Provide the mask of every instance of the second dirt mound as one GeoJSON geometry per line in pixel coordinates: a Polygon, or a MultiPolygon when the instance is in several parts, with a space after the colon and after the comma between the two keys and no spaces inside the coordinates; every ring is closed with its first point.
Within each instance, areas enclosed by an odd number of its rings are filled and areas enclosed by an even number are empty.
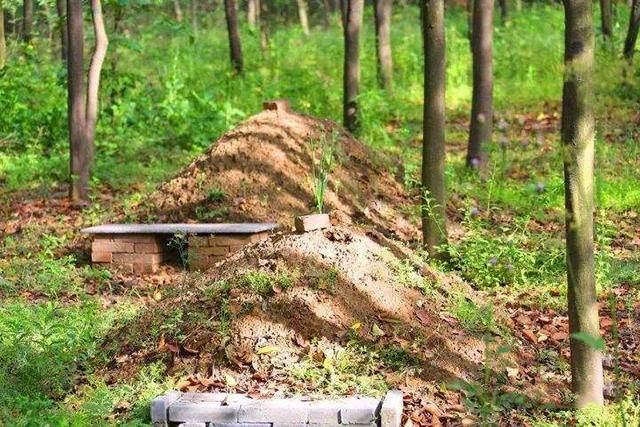
{"type": "Polygon", "coordinates": [[[325,209],[332,211],[339,222],[354,222],[372,225],[385,234],[391,233],[404,240],[416,239],[419,233],[407,214],[402,213],[402,207],[415,204],[386,167],[390,162],[373,152],[332,122],[293,113],[265,111],[250,118],[225,134],[172,179],[166,182],[139,205],[138,216],[140,220],[221,222],[274,221],[286,226],[291,226],[295,215],[305,214],[314,210],[314,164],[318,165],[329,143],[336,149],[325,198],[325,209]]]}

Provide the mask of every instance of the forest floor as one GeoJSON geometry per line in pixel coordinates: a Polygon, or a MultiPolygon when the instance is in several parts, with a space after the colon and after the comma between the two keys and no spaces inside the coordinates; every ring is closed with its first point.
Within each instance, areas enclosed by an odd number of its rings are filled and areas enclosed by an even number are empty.
{"type": "MultiPolygon", "coordinates": [[[[274,51],[263,66],[236,80],[197,61],[224,57],[224,37],[211,29],[209,58],[192,49],[177,49],[171,66],[149,69],[150,88],[132,71],[106,76],[104,90],[122,98],[103,107],[91,208],[76,210],[66,200],[64,122],[55,122],[66,105],[54,64],[13,63],[0,82],[0,89],[18,99],[28,98],[26,91],[51,93],[51,102],[33,101],[38,108],[29,116],[15,99],[4,106],[3,128],[13,126],[0,159],[0,391],[0,425],[149,424],[148,401],[169,389],[240,391],[255,396],[294,393],[379,394],[392,387],[405,391],[405,425],[457,425],[474,423],[520,425],[632,425],[639,420],[640,358],[640,124],[638,87],[621,78],[617,56],[600,50],[598,74],[596,189],[596,263],[605,358],[607,407],[602,411],[570,412],[564,235],[562,163],[559,135],[562,33],[549,33],[546,22],[561,28],[562,15],[557,8],[541,6],[496,29],[496,127],[487,171],[470,171],[463,165],[468,125],[469,66],[464,14],[453,15],[448,27],[449,55],[447,154],[449,258],[446,262],[425,261],[411,232],[419,222],[417,187],[420,159],[421,74],[416,10],[403,11],[394,30],[397,94],[389,103],[379,90],[363,89],[361,141],[377,155],[354,157],[353,165],[336,172],[346,184],[342,190],[330,185],[329,202],[357,224],[343,223],[329,231],[298,235],[281,233],[227,261],[224,268],[193,274],[175,266],[164,267],[158,274],[136,277],[89,266],[89,240],[78,229],[113,219],[214,221],[243,218],[251,210],[268,219],[270,202],[254,195],[278,190],[260,186],[247,196],[241,184],[226,191],[219,182],[187,192],[198,200],[173,198],[177,184],[203,164],[193,160],[218,136],[258,109],[262,98],[289,96],[297,110],[336,119],[339,104],[339,70],[322,55],[341,56],[334,48],[340,32],[319,32],[306,41],[318,48],[299,49],[305,39],[292,28],[273,34],[274,51]],[[224,79],[210,88],[198,86],[201,70],[224,79]],[[367,179],[379,174],[383,184],[358,179],[359,167],[367,168],[367,179]],[[370,192],[390,202],[376,214],[370,192]],[[159,208],[158,194],[171,201],[173,208],[159,208]],[[149,114],[140,112],[136,103],[149,106],[149,114]]],[[[273,206],[304,210],[313,204],[308,157],[279,156],[278,150],[263,153],[283,180],[280,189],[302,188],[273,206]]],[[[116,44],[124,54],[120,70],[132,70],[147,60],[127,43],[116,44]]],[[[176,46],[188,45],[186,37],[164,21],[145,23],[152,34],[168,32],[176,46]]],[[[166,49],[139,35],[146,54],[159,59],[166,49]]],[[[243,155],[220,169],[230,181],[243,155]]],[[[257,41],[246,44],[249,58],[260,58],[257,41]]],[[[199,159],[227,155],[221,144],[199,159]]],[[[375,75],[364,73],[363,88],[375,87],[375,75]]],[[[364,52],[363,69],[374,70],[371,53],[364,52]]],[[[307,139],[304,130],[289,132],[296,141],[307,139]]],[[[260,177],[240,170],[254,184],[260,177]]],[[[255,150],[250,139],[242,150],[255,150]]]]}

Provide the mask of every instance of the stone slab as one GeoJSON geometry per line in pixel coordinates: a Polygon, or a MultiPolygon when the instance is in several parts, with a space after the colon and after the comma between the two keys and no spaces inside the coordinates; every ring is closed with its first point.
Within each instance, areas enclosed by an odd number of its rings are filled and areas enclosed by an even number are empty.
{"type": "Polygon", "coordinates": [[[306,424],[308,420],[308,402],[304,402],[296,399],[270,399],[266,400],[256,400],[241,406],[238,416],[238,421],[253,423],[257,422],[280,423],[301,423],[306,424]]]}
{"type": "Polygon", "coordinates": [[[172,391],[156,398],[151,403],[151,408],[150,413],[153,427],[168,427],[169,425],[168,413],[170,405],[181,397],[182,393],[176,391],[172,391]]]}
{"type": "Polygon", "coordinates": [[[221,223],[199,224],[177,223],[169,224],[105,224],[82,229],[81,232],[88,234],[172,234],[180,233],[195,234],[252,234],[275,230],[279,225],[275,223],[221,223]]]}
{"type": "Polygon", "coordinates": [[[351,398],[340,403],[340,424],[371,424],[377,419],[381,402],[379,399],[368,397],[364,397],[360,398],[351,398]]]}
{"type": "Polygon", "coordinates": [[[310,214],[312,215],[296,216],[294,222],[296,231],[301,233],[321,229],[328,228],[331,226],[330,219],[328,214],[310,214]]]}
{"type": "Polygon", "coordinates": [[[385,397],[380,410],[380,427],[400,427],[403,408],[403,393],[398,390],[390,390],[385,397]]]}

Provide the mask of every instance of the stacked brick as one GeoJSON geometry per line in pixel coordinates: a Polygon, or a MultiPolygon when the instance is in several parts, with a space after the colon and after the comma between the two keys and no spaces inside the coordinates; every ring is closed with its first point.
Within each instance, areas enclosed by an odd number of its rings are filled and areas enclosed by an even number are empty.
{"type": "Polygon", "coordinates": [[[256,400],[240,394],[226,393],[188,393],[172,392],[154,399],[151,405],[151,419],[154,427],[167,427],[171,426],[184,427],[400,427],[403,408],[403,394],[398,390],[388,392],[384,399],[368,397],[350,397],[327,400],[316,400],[312,401],[293,398],[256,400]]]}
{"type": "Polygon", "coordinates": [[[92,245],[91,259],[93,263],[102,264],[113,264],[130,273],[143,274],[156,272],[160,264],[168,258],[169,254],[166,242],[166,236],[161,235],[143,234],[100,234],[95,236],[92,245]]]}
{"type": "Polygon", "coordinates": [[[241,249],[243,246],[263,240],[267,238],[269,233],[265,231],[264,232],[239,234],[191,235],[188,239],[188,262],[190,270],[204,270],[233,253],[241,249]]]}

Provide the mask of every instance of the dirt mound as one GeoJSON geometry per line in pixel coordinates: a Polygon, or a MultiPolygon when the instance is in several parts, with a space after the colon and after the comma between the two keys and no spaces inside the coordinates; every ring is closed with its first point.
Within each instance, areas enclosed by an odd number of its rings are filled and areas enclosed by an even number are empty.
{"type": "MultiPolygon", "coordinates": [[[[421,290],[431,280],[368,235],[347,227],[333,227],[328,230],[302,234],[277,233],[267,240],[250,246],[218,264],[201,276],[188,275],[188,280],[165,292],[168,296],[141,314],[112,341],[120,346],[116,360],[126,358],[126,369],[133,369],[135,358],[154,359],[173,354],[170,364],[172,372],[191,372],[196,378],[208,378],[222,366],[229,366],[249,383],[257,376],[272,379],[290,376],[291,370],[303,363],[319,361],[322,368],[329,348],[355,342],[371,347],[382,356],[375,370],[388,373],[387,381],[398,380],[398,372],[414,372],[415,381],[443,381],[453,378],[471,379],[482,369],[484,343],[465,331],[447,312],[445,296],[433,291],[426,293],[421,290]]],[[[313,381],[303,381],[291,388],[313,390],[313,381]]],[[[124,375],[124,365],[116,369],[117,376],[124,375]]]]}
{"type": "Polygon", "coordinates": [[[265,111],[250,118],[222,136],[206,151],[173,178],[162,185],[138,206],[138,219],[145,221],[194,221],[221,222],[274,221],[286,226],[292,226],[294,216],[311,212],[315,206],[313,168],[322,154],[318,147],[329,145],[336,146],[334,168],[330,175],[325,201],[325,210],[333,211],[338,220],[371,224],[384,233],[392,233],[404,240],[416,239],[418,235],[416,227],[399,209],[416,203],[405,194],[402,187],[388,171],[389,160],[373,152],[332,122],[292,113],[265,111]]]}

